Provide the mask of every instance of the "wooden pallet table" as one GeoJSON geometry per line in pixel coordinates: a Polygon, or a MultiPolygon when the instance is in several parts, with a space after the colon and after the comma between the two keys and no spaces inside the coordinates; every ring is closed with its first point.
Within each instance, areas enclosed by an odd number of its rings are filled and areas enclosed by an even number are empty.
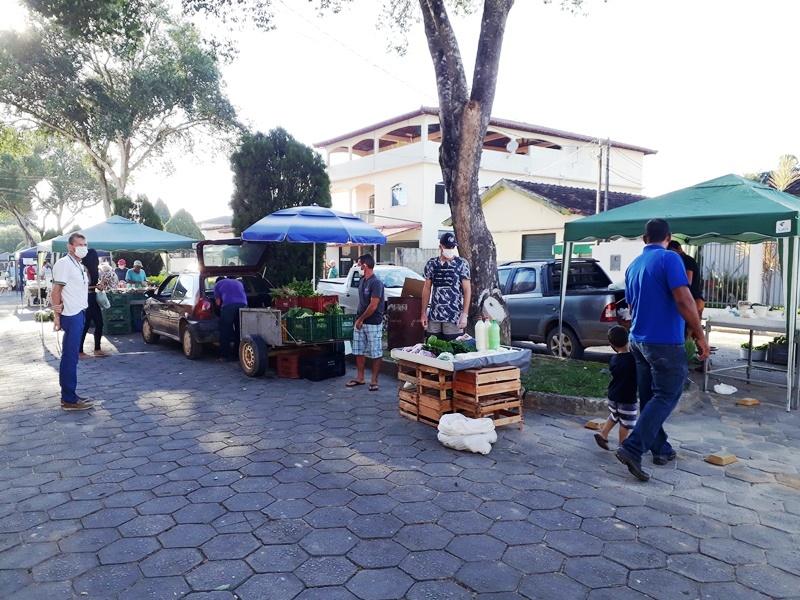
{"type": "Polygon", "coordinates": [[[520,375],[520,370],[515,367],[494,367],[481,369],[470,369],[456,372],[453,381],[453,409],[472,418],[492,418],[496,427],[516,423],[522,428],[524,419],[523,414],[520,375]]]}
{"type": "Polygon", "coordinates": [[[436,427],[442,414],[453,412],[453,373],[429,366],[406,361],[398,361],[398,403],[401,416],[436,427]]]}

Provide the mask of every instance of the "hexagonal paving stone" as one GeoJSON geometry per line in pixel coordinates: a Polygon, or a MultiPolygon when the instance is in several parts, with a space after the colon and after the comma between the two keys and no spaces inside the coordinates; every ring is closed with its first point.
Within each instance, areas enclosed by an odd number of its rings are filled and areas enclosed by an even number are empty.
{"type": "Polygon", "coordinates": [[[72,554],[62,554],[55,556],[33,568],[32,574],[35,581],[59,581],[72,579],[97,566],[98,562],[93,553],[74,553],[72,554]]]}
{"type": "Polygon", "coordinates": [[[463,585],[480,593],[505,592],[510,592],[517,589],[522,576],[520,572],[501,562],[493,563],[467,563],[456,574],[456,580],[463,585]]]}
{"type": "Polygon", "coordinates": [[[246,560],[256,573],[268,573],[291,572],[296,569],[308,559],[308,554],[294,544],[287,545],[277,545],[265,546],[248,556],[246,560]]]}
{"type": "Polygon", "coordinates": [[[359,496],[352,500],[347,506],[358,514],[383,514],[391,512],[400,504],[397,500],[387,495],[379,494],[380,495],[359,496]]]}
{"type": "Polygon", "coordinates": [[[507,548],[506,544],[495,538],[485,535],[458,535],[447,546],[448,551],[463,560],[471,562],[478,561],[495,561],[500,559],[507,548]]]}
{"type": "Polygon", "coordinates": [[[800,549],[782,549],[771,551],[767,551],[767,562],[771,565],[793,574],[800,576],[800,549]]]}
{"type": "Polygon", "coordinates": [[[619,541],[636,539],[637,529],[630,524],[612,517],[602,517],[600,518],[585,518],[580,526],[582,530],[600,539],[608,541],[619,541]]]}
{"type": "Polygon", "coordinates": [[[480,513],[494,520],[513,521],[519,521],[525,519],[531,511],[526,507],[515,502],[503,501],[486,501],[477,509],[480,513]]]}
{"type": "Polygon", "coordinates": [[[734,577],[733,568],[729,565],[704,555],[698,554],[683,554],[670,557],[668,561],[668,568],[689,578],[702,583],[721,582],[732,581],[734,577]]]}
{"type": "Polygon", "coordinates": [[[796,596],[800,587],[800,577],[788,573],[767,565],[747,565],[736,567],[735,571],[737,581],[746,586],[774,598],[784,598],[796,596]]]}
{"type": "Polygon", "coordinates": [[[360,537],[364,539],[377,538],[389,538],[394,536],[403,526],[403,522],[391,515],[359,515],[348,524],[348,528],[360,537]]]}
{"type": "Polygon", "coordinates": [[[50,542],[45,543],[21,544],[13,547],[0,553],[0,570],[11,569],[29,569],[38,564],[59,553],[59,548],[57,544],[50,542]]]}
{"type": "Polygon", "coordinates": [[[72,595],[72,590],[69,582],[49,582],[47,583],[34,583],[14,593],[13,598],[21,600],[39,600],[42,598],[66,598],[72,595]]]}
{"type": "Polygon", "coordinates": [[[26,569],[18,569],[14,570],[5,570],[0,577],[0,597],[10,597],[17,591],[30,585],[33,581],[30,575],[26,569]]]}
{"type": "Polygon", "coordinates": [[[259,547],[259,542],[253,535],[246,533],[233,533],[219,535],[202,545],[201,549],[209,560],[241,559],[247,556],[259,547]]]}
{"type": "Polygon", "coordinates": [[[417,580],[438,579],[449,578],[455,575],[455,574],[464,563],[454,556],[444,551],[430,551],[409,553],[406,557],[400,564],[401,569],[417,580]]]}
{"type": "Polygon", "coordinates": [[[564,531],[549,531],[545,537],[545,543],[549,546],[559,551],[568,556],[588,556],[600,554],[603,549],[603,542],[599,539],[585,532],[578,530],[568,530],[564,531]]]}
{"type": "Polygon", "coordinates": [[[682,576],[665,569],[649,569],[645,570],[630,571],[628,580],[629,586],[659,600],[673,600],[677,598],[696,598],[699,593],[699,586],[694,582],[682,576]]]}
{"type": "Polygon", "coordinates": [[[646,506],[633,506],[631,507],[620,507],[616,512],[616,517],[635,526],[640,527],[669,526],[671,523],[671,515],[646,506]]]}
{"type": "Polygon", "coordinates": [[[120,536],[116,529],[109,528],[107,529],[86,529],[75,532],[59,542],[61,550],[68,553],[75,552],[96,552],[111,543],[120,538],[120,536]]]}
{"type": "Polygon", "coordinates": [[[584,518],[610,517],[614,515],[615,511],[615,507],[610,504],[600,501],[595,498],[579,498],[569,500],[564,503],[563,509],[584,518]]]}
{"type": "Polygon", "coordinates": [[[203,556],[199,551],[193,548],[175,548],[160,550],[151,555],[141,563],[140,568],[146,577],[162,577],[183,575],[199,564],[203,562],[203,556]]]}
{"type": "Polygon", "coordinates": [[[605,545],[602,555],[630,569],[643,569],[665,567],[667,563],[667,555],[651,546],[636,542],[610,542],[605,545]]]}
{"type": "Polygon", "coordinates": [[[408,550],[394,541],[383,539],[377,539],[373,540],[365,540],[358,543],[347,555],[349,559],[361,568],[372,569],[386,568],[391,567],[398,566],[409,553],[408,550]]]}
{"type": "Polygon", "coordinates": [[[559,571],[565,558],[562,554],[553,550],[542,544],[537,545],[517,546],[508,547],[501,560],[523,573],[529,574],[553,572],[559,571]]]}
{"type": "Polygon", "coordinates": [[[303,585],[301,581],[291,573],[283,573],[281,574],[261,574],[255,575],[247,580],[247,582],[236,589],[236,597],[242,600],[270,600],[289,599],[293,598],[303,589],[303,585]]]}
{"type": "Polygon", "coordinates": [[[113,542],[101,550],[98,554],[101,564],[106,565],[124,563],[132,563],[137,562],[159,549],[159,545],[155,538],[145,537],[138,538],[126,538],[113,542]]]}
{"type": "Polygon", "coordinates": [[[309,554],[317,556],[326,555],[341,555],[345,554],[359,542],[358,538],[350,530],[343,528],[330,528],[332,529],[315,530],[304,537],[299,543],[309,554]]]}
{"type": "Polygon", "coordinates": [[[701,539],[713,537],[727,537],[731,534],[729,526],[710,518],[697,515],[677,515],[672,518],[672,527],[701,539]]]}
{"type": "Polygon", "coordinates": [[[298,542],[306,535],[312,531],[311,527],[303,521],[298,519],[283,519],[267,523],[260,527],[255,531],[255,535],[265,544],[293,544],[298,542]]]}
{"type": "Polygon", "coordinates": [[[269,505],[274,499],[271,495],[264,493],[237,493],[225,500],[222,504],[229,511],[258,511],[269,505]]]}
{"type": "Polygon", "coordinates": [[[272,519],[294,519],[305,516],[314,509],[313,505],[303,499],[291,499],[287,500],[277,500],[266,507],[263,512],[272,519]]]}
{"type": "Polygon", "coordinates": [[[492,519],[474,511],[461,511],[457,512],[446,512],[438,519],[437,524],[455,534],[475,534],[486,533],[494,523],[492,519]]]}
{"type": "Polygon", "coordinates": [[[532,510],[528,516],[528,521],[544,529],[553,531],[560,530],[569,530],[578,529],[581,524],[581,518],[576,515],[567,512],[561,509],[549,509],[545,510],[532,510]]]}
{"type": "Polygon", "coordinates": [[[713,538],[705,540],[700,540],[700,552],[706,555],[732,565],[738,565],[759,563],[763,563],[765,559],[765,555],[764,551],[749,544],[734,539],[718,538],[713,538]]]}
{"type": "Polygon", "coordinates": [[[221,560],[219,561],[211,561],[201,564],[186,575],[186,579],[193,590],[204,591],[211,591],[221,589],[234,589],[252,575],[252,569],[242,560],[221,560]]]}
{"type": "Polygon", "coordinates": [[[525,576],[522,581],[519,587],[519,592],[526,598],[533,600],[542,600],[552,598],[562,600],[574,600],[586,598],[587,590],[584,586],[564,575],[557,573],[546,573],[525,576]]]}
{"type": "Polygon", "coordinates": [[[160,600],[164,598],[182,598],[191,590],[182,577],[158,577],[139,580],[133,587],[127,590],[120,596],[120,600],[160,600]]]}
{"type": "Polygon", "coordinates": [[[638,534],[639,541],[650,545],[669,554],[697,552],[699,544],[698,539],[687,533],[666,527],[650,527],[639,529],[638,534]]]}
{"type": "Polygon", "coordinates": [[[323,557],[310,558],[297,569],[295,573],[307,586],[316,587],[330,585],[341,585],[347,582],[355,573],[358,569],[354,564],[342,556],[321,556],[323,557]]]}
{"type": "Polygon", "coordinates": [[[168,515],[150,515],[146,516],[139,516],[132,519],[121,525],[118,529],[123,536],[128,537],[136,537],[157,535],[175,525],[173,518],[168,515]]]}
{"type": "Polygon", "coordinates": [[[487,533],[491,536],[497,538],[509,545],[515,545],[532,544],[541,542],[545,534],[544,530],[528,522],[507,521],[509,522],[496,522],[487,533]]]}
{"type": "Polygon", "coordinates": [[[388,569],[363,570],[354,575],[351,580],[347,583],[346,587],[359,598],[363,600],[394,600],[404,598],[406,592],[414,582],[411,578],[400,570],[395,568],[388,569]]]}
{"type": "Polygon", "coordinates": [[[308,501],[318,507],[323,507],[344,506],[351,502],[355,497],[354,493],[348,490],[338,489],[330,489],[328,490],[320,490],[313,493],[307,497],[308,501]]]}
{"type": "Polygon", "coordinates": [[[200,524],[179,524],[168,531],[158,536],[160,543],[166,548],[198,547],[216,535],[216,531],[210,525],[200,524]]]}
{"type": "Polygon", "coordinates": [[[135,584],[142,576],[136,564],[117,564],[97,567],[88,571],[74,580],[73,585],[75,591],[83,597],[96,598],[107,598],[112,597],[135,584]]]}
{"type": "MultiPolygon", "coordinates": [[[[649,600],[649,597],[628,587],[612,587],[610,588],[601,588],[590,591],[587,600],[649,600]]],[[[712,596],[707,599],[711,600],[712,596]]]]}
{"type": "Polygon", "coordinates": [[[184,498],[179,496],[169,496],[154,499],[141,504],[136,508],[142,515],[160,514],[170,514],[175,512],[187,505],[188,501],[184,498]]]}
{"type": "Polygon", "coordinates": [[[763,549],[792,548],[796,546],[791,537],[788,533],[760,525],[749,524],[735,526],[731,528],[731,535],[736,539],[763,549]]]}
{"type": "Polygon", "coordinates": [[[320,588],[307,588],[296,597],[296,600],[357,600],[359,599],[343,586],[327,586],[320,588]]]}
{"type": "Polygon", "coordinates": [[[190,504],[174,512],[172,516],[177,523],[186,524],[204,524],[211,523],[217,518],[226,512],[224,508],[218,504],[209,502],[209,503],[190,504]]]}
{"type": "Polygon", "coordinates": [[[602,557],[581,557],[567,559],[564,571],[567,575],[591,589],[615,586],[624,586],[627,580],[628,570],[621,566],[602,557]]]}

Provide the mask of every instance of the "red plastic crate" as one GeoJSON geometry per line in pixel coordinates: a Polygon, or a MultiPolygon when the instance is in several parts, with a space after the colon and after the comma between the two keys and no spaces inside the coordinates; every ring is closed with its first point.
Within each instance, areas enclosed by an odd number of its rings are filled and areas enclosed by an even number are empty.
{"type": "Polygon", "coordinates": [[[298,306],[298,297],[280,297],[278,298],[273,298],[272,303],[273,308],[277,309],[284,312],[290,309],[298,306]]]}
{"type": "Polygon", "coordinates": [[[325,308],[330,305],[334,305],[338,304],[338,296],[332,295],[321,295],[323,296],[303,297],[299,297],[297,306],[309,309],[315,312],[324,312],[325,308]]]}

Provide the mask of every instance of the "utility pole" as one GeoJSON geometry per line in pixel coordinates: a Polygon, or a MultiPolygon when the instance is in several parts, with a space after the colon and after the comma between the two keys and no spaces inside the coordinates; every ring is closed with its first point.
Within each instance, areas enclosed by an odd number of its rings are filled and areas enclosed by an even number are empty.
{"type": "Polygon", "coordinates": [[[597,151],[598,165],[598,178],[596,198],[596,215],[601,211],[601,203],[602,181],[602,173],[603,151],[602,146],[598,138],[598,147],[597,151]]]}
{"type": "Polygon", "coordinates": [[[610,142],[610,138],[607,138],[606,145],[606,163],[605,186],[604,207],[604,211],[608,211],[609,182],[610,174],[610,155],[611,151],[610,142]]]}

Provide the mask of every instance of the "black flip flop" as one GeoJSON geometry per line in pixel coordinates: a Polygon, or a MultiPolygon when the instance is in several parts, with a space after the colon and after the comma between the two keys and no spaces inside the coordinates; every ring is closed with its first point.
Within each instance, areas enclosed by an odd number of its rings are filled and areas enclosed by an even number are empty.
{"type": "Polygon", "coordinates": [[[377,384],[370,384],[368,389],[369,389],[370,392],[377,391],[379,390],[379,385],[377,384]]]}
{"type": "Polygon", "coordinates": [[[598,433],[594,433],[594,438],[596,442],[599,447],[605,450],[610,450],[608,443],[609,442],[598,433]]]}
{"type": "Polygon", "coordinates": [[[353,379],[350,380],[350,381],[346,383],[346,387],[350,388],[355,387],[362,385],[366,385],[364,381],[360,381],[353,379]]]}

